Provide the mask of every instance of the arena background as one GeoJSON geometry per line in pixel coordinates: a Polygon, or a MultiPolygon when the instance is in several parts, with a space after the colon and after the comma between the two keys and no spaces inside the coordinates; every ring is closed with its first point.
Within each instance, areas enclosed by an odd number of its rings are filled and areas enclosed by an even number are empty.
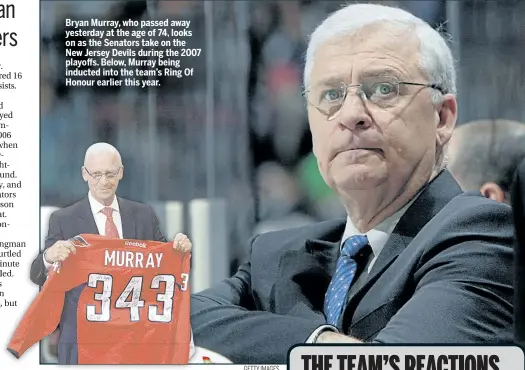
{"type": "MultiPolygon", "coordinates": [[[[162,208],[175,203],[181,205],[181,225],[191,225],[190,203],[195,199],[219,199],[220,212],[226,212],[226,217],[217,221],[221,238],[217,244],[226,258],[227,267],[217,266],[220,275],[229,275],[246,257],[246,241],[256,233],[306,224],[344,215],[344,210],[320,177],[312,153],[301,81],[303,58],[309,35],[322,19],[343,4],[338,1],[142,1],[41,1],[41,205],[47,209],[69,205],[86,194],[87,188],[80,175],[84,152],[93,142],[104,141],[113,144],[121,153],[126,174],[117,191],[121,197],[154,204],[162,215],[162,208]],[[165,81],[162,88],[154,90],[121,89],[115,90],[66,88],[64,84],[64,18],[83,19],[93,17],[108,19],[139,19],[145,17],[169,17],[192,20],[193,44],[203,48],[205,54],[195,62],[195,69],[203,72],[192,79],[170,79],[165,81]]],[[[525,121],[525,107],[518,98],[525,96],[524,50],[525,38],[525,1],[453,1],[427,0],[423,1],[374,1],[404,8],[452,35],[451,44],[457,61],[459,96],[459,124],[476,119],[499,118],[525,121]]],[[[56,333],[45,340],[41,347],[42,363],[56,363],[56,333]]],[[[161,216],[167,238],[174,228],[161,216]]],[[[193,238],[190,226],[181,226],[183,231],[193,238]]]]}

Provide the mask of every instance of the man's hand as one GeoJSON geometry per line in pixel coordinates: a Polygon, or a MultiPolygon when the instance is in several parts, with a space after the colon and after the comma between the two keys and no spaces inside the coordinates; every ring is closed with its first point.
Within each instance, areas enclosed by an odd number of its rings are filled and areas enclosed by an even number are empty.
{"type": "Polygon", "coordinates": [[[321,333],[315,342],[316,343],[334,344],[335,343],[362,343],[360,340],[341,334],[333,332],[334,331],[326,331],[321,333]]]}
{"type": "Polygon", "coordinates": [[[56,241],[52,246],[45,250],[44,255],[45,260],[49,263],[52,264],[59,261],[63,261],[72,253],[76,253],[76,248],[68,241],[56,241]]]}
{"type": "Polygon", "coordinates": [[[188,237],[185,234],[179,233],[175,236],[173,243],[173,248],[182,252],[187,252],[191,251],[192,247],[192,244],[188,237]]]}

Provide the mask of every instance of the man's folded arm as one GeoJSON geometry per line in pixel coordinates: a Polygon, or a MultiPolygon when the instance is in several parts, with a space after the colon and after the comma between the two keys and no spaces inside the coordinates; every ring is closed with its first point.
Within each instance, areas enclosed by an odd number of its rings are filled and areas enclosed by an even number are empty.
{"type": "Polygon", "coordinates": [[[251,292],[250,271],[250,263],[243,264],[234,276],[222,282],[217,286],[193,295],[191,302],[191,323],[195,339],[195,345],[214,351],[226,357],[235,363],[268,364],[286,364],[288,349],[293,345],[305,342],[315,329],[325,323],[318,317],[313,317],[308,319],[288,316],[284,316],[262,311],[256,311],[255,302],[251,292]]]}
{"type": "Polygon", "coordinates": [[[398,312],[377,336],[373,342],[390,343],[480,343],[492,341],[512,326],[513,315],[512,294],[512,271],[508,269],[512,264],[512,248],[483,241],[469,241],[450,247],[427,261],[416,275],[417,285],[413,296],[398,312]]]}

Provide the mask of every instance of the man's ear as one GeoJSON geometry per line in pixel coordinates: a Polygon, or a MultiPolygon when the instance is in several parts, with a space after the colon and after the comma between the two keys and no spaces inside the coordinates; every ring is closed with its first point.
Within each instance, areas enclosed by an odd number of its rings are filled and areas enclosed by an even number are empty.
{"type": "Polygon", "coordinates": [[[86,182],[88,181],[88,176],[89,176],[86,171],[85,167],[81,167],[81,172],[83,180],[86,182]]]}
{"type": "Polygon", "coordinates": [[[439,122],[437,128],[437,136],[436,138],[438,146],[442,147],[449,141],[451,137],[456,124],[457,118],[457,102],[455,96],[451,94],[446,94],[443,98],[439,111],[439,122]]]}
{"type": "Polygon", "coordinates": [[[491,182],[486,182],[488,183],[485,183],[481,186],[480,191],[484,197],[500,202],[504,202],[505,200],[505,193],[501,188],[500,186],[495,183],[491,182]]]}

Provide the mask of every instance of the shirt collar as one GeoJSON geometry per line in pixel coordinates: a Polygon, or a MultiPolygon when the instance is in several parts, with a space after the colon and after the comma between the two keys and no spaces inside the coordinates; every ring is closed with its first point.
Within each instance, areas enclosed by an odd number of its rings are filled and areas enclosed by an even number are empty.
{"type": "MultiPolygon", "coordinates": [[[[94,198],[91,194],[91,192],[88,192],[88,198],[90,205],[91,210],[93,214],[94,215],[98,214],[105,206],[94,198]]],[[[119,212],[119,207],[118,203],[117,198],[115,195],[113,201],[110,206],[114,211],[119,212]]]]}
{"type": "MultiPolygon", "coordinates": [[[[395,213],[370,230],[365,234],[367,237],[373,253],[376,258],[383,248],[401,218],[419,195],[419,193],[412,198],[413,199],[395,213]]],[[[357,229],[348,216],[341,244],[341,248],[346,240],[352,236],[357,235],[362,235],[357,229]]]]}

